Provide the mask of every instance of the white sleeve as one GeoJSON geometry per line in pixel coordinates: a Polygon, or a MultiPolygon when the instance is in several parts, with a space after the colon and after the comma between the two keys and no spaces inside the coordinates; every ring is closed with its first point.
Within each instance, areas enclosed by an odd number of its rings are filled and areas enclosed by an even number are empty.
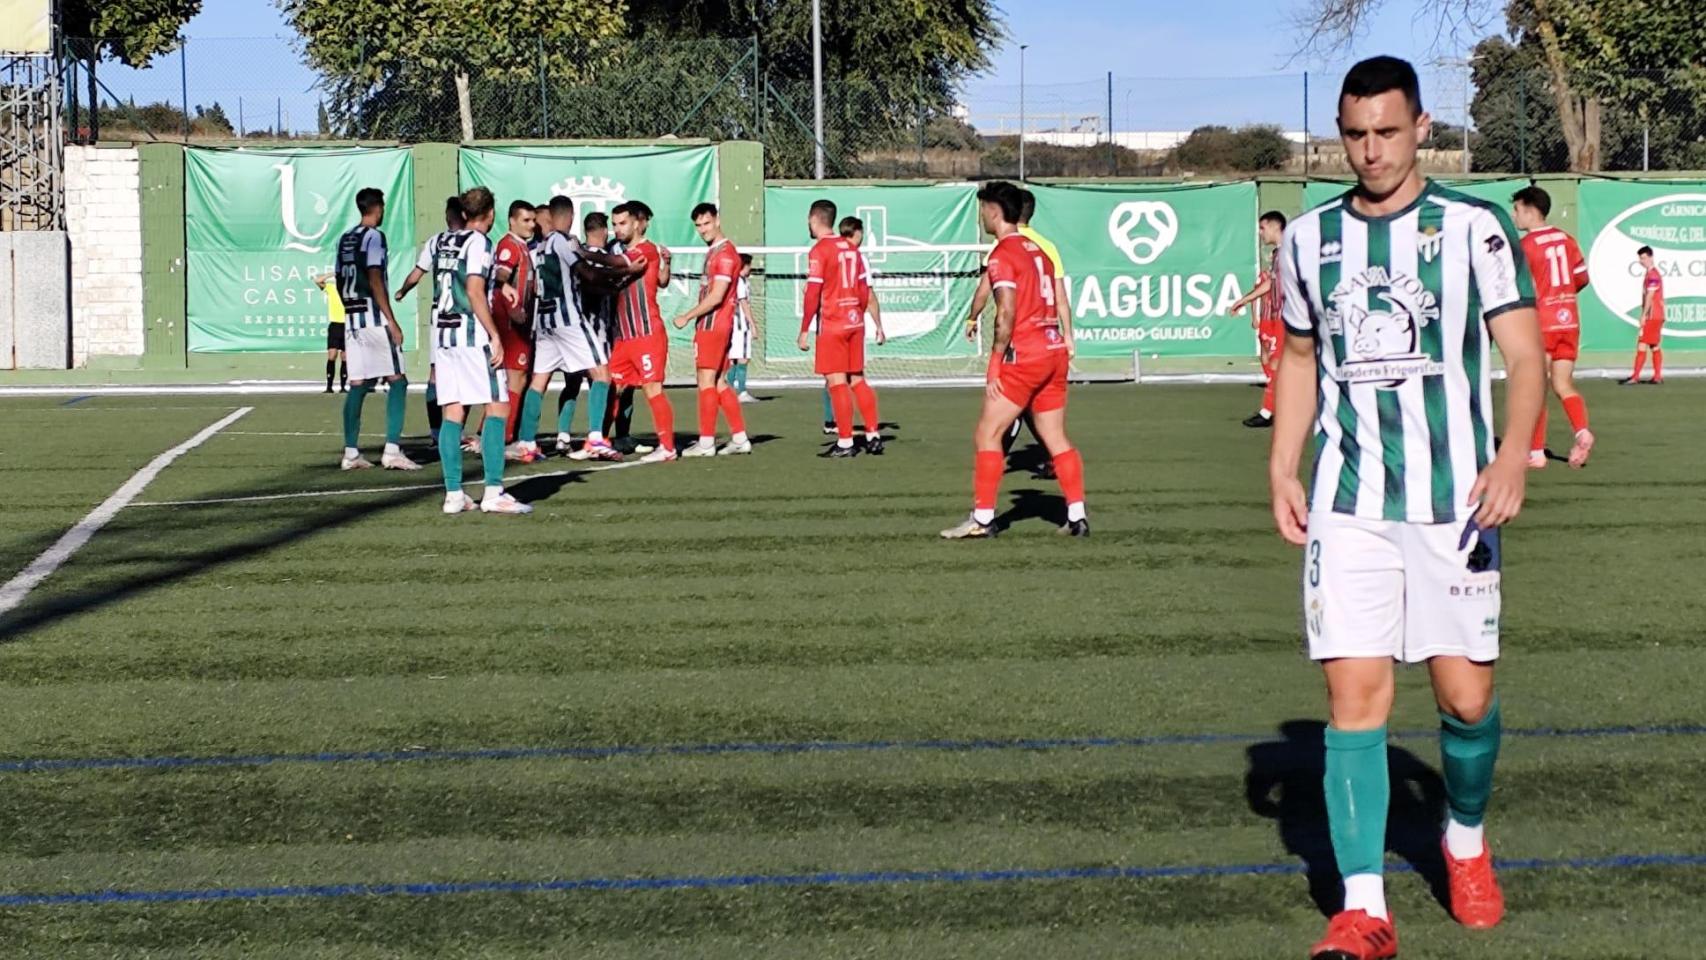
{"type": "Polygon", "coordinates": [[[477,234],[470,238],[464,252],[468,276],[476,276],[489,277],[492,264],[489,238],[477,234]]]}
{"type": "Polygon", "coordinates": [[[362,245],[364,265],[369,268],[384,268],[386,259],[386,253],[383,238],[377,230],[368,229],[363,236],[362,245]]]}
{"type": "Polygon", "coordinates": [[[415,266],[424,273],[430,273],[434,272],[433,253],[437,237],[434,237],[422,246],[415,266]]]}
{"type": "Polygon", "coordinates": [[[1295,222],[1284,231],[1279,249],[1277,281],[1280,285],[1281,312],[1286,327],[1290,332],[1307,336],[1314,334],[1315,324],[1308,298],[1301,282],[1298,261],[1298,240],[1296,234],[1299,224],[1295,222]]]}
{"type": "Polygon", "coordinates": [[[1470,263],[1472,283],[1479,297],[1484,321],[1490,321],[1508,310],[1534,306],[1533,285],[1525,258],[1519,255],[1519,243],[1516,232],[1507,215],[1499,208],[1479,208],[1470,221],[1471,239],[1470,263]]]}

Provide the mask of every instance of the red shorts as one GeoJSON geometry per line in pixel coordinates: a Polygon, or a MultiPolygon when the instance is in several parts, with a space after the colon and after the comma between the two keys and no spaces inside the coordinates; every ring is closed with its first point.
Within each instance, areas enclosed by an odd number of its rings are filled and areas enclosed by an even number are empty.
{"type": "Polygon", "coordinates": [[[663,382],[665,378],[668,350],[668,338],[660,333],[646,338],[619,340],[614,345],[609,363],[609,369],[612,382],[619,388],[623,388],[663,382]]]}
{"type": "Polygon", "coordinates": [[[852,374],[863,373],[865,360],[865,334],[862,327],[837,333],[820,333],[816,338],[815,370],[819,375],[836,374],[852,374]]]}
{"type": "Polygon", "coordinates": [[[1002,367],[1000,377],[1001,392],[1009,401],[1034,413],[1043,413],[1066,407],[1069,361],[1067,351],[1063,349],[1046,358],[1030,361],[1005,363],[1002,367]]]}
{"type": "Polygon", "coordinates": [[[1655,318],[1644,321],[1640,332],[1639,343],[1654,347],[1660,346],[1662,337],[1662,329],[1665,321],[1661,318],[1655,318]]]}
{"type": "Polygon", "coordinates": [[[501,364],[502,369],[525,372],[529,371],[533,352],[531,343],[518,332],[505,326],[500,328],[503,357],[501,364]]]}
{"type": "Polygon", "coordinates": [[[1580,331],[1579,327],[1552,331],[1543,331],[1543,343],[1545,352],[1548,358],[1555,361],[1574,361],[1578,359],[1580,331]]]}
{"type": "Polygon", "coordinates": [[[693,341],[694,349],[694,369],[708,369],[723,372],[730,368],[730,350],[732,343],[732,328],[714,328],[710,330],[696,330],[693,341]]]}

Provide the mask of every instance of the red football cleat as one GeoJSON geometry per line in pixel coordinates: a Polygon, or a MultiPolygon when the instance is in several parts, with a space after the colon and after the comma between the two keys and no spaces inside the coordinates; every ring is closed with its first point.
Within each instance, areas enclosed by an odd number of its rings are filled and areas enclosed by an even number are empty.
{"type": "Polygon", "coordinates": [[[1442,841],[1442,850],[1449,878],[1449,896],[1451,912],[1455,919],[1466,927],[1484,929],[1496,926],[1504,916],[1504,899],[1493,869],[1490,848],[1484,845],[1481,856],[1462,860],[1453,857],[1442,841]]]}
{"type": "Polygon", "coordinates": [[[1395,929],[1389,920],[1374,918],[1363,910],[1341,911],[1331,919],[1325,937],[1311,949],[1310,960],[1388,960],[1397,956],[1397,940],[1395,929]]]}

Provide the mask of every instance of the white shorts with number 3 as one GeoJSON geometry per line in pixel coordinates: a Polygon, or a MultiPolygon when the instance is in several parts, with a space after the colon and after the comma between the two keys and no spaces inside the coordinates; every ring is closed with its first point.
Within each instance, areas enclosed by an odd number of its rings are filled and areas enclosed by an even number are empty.
{"type": "Polygon", "coordinates": [[[1430,524],[1369,520],[1331,512],[1310,513],[1303,576],[1304,619],[1310,658],[1317,661],[1344,658],[1391,658],[1405,662],[1422,662],[1438,656],[1462,656],[1479,663],[1499,659],[1501,548],[1499,531],[1466,530],[1466,523],[1430,524]]]}

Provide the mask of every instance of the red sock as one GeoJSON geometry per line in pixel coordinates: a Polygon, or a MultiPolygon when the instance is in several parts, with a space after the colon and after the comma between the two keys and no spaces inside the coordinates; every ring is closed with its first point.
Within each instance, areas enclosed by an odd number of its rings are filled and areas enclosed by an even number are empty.
{"type": "Polygon", "coordinates": [[[1545,442],[1547,431],[1547,411],[1543,408],[1537,420],[1530,448],[1531,451],[1540,451],[1545,449],[1545,442]]]}
{"type": "Polygon", "coordinates": [[[1654,381],[1662,380],[1663,352],[1659,349],[1653,349],[1652,352],[1654,376],[1653,377],[1654,381]]]}
{"type": "Polygon", "coordinates": [[[1634,366],[1634,370],[1632,376],[1633,379],[1639,379],[1644,368],[1646,355],[1645,352],[1638,351],[1635,357],[1634,366]]]}
{"type": "Polygon", "coordinates": [[[828,388],[837,428],[838,439],[851,441],[852,437],[853,402],[849,386],[844,383],[832,385],[828,388]]]}
{"type": "Polygon", "coordinates": [[[673,428],[673,411],[666,394],[660,392],[654,396],[648,396],[647,400],[650,407],[660,447],[665,450],[673,451],[675,447],[673,428]]]}
{"type": "Polygon", "coordinates": [[[518,435],[521,406],[521,398],[512,394],[510,400],[508,414],[506,420],[506,432],[507,442],[513,443],[520,439],[518,435]]]}
{"type": "Polygon", "coordinates": [[[732,433],[744,433],[746,429],[738,396],[733,389],[723,386],[717,393],[723,415],[729,424],[732,433]]]}
{"type": "Polygon", "coordinates": [[[1588,415],[1584,398],[1579,394],[1562,400],[1563,406],[1571,424],[1574,433],[1588,428],[1588,415]]]}
{"type": "Polygon", "coordinates": [[[716,432],[716,419],[718,407],[717,394],[715,388],[699,388],[697,393],[698,423],[699,434],[701,438],[714,436],[716,432]]]}
{"type": "Polygon", "coordinates": [[[868,380],[862,379],[851,386],[853,395],[857,402],[863,424],[867,433],[877,433],[879,421],[877,397],[868,380]]]}
{"type": "Polygon", "coordinates": [[[1058,480],[1069,509],[1075,504],[1080,505],[1084,502],[1084,487],[1083,462],[1080,454],[1075,447],[1053,457],[1053,462],[1058,480]]]}
{"type": "Polygon", "coordinates": [[[976,455],[974,474],[974,510],[993,512],[998,494],[1001,478],[1005,469],[1005,455],[999,450],[993,451],[978,451],[976,455]]]}

